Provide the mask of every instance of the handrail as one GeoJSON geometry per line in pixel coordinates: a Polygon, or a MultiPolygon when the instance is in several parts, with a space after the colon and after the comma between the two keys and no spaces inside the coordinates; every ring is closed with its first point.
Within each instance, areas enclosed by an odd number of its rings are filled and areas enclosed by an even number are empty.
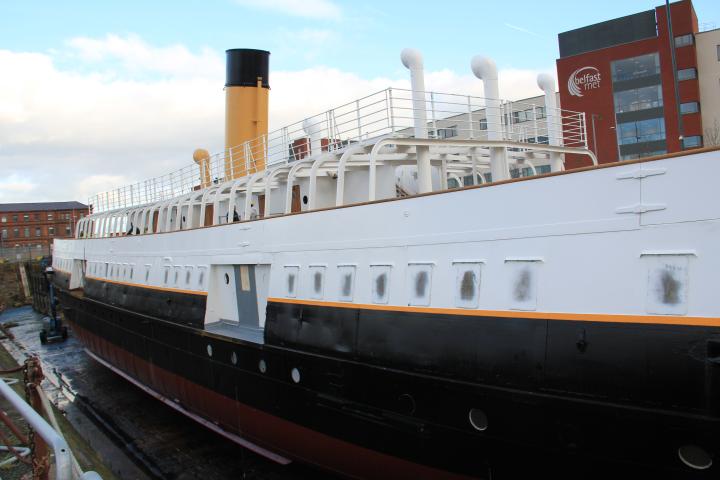
{"type": "MultiPolygon", "coordinates": [[[[425,112],[416,110],[411,89],[388,88],[363,97],[273,131],[264,135],[210,156],[206,166],[212,184],[216,185],[233,180],[255,170],[255,158],[265,158],[267,166],[291,163],[323,151],[340,154],[350,145],[367,142],[387,136],[413,137],[415,116],[423,114],[429,119],[423,132],[429,138],[439,138],[450,133],[482,140],[497,136],[506,141],[525,141],[538,144],[548,144],[550,137],[559,137],[561,146],[587,148],[586,127],[582,113],[569,110],[556,109],[555,121],[551,126],[546,120],[548,111],[541,99],[538,103],[507,101],[468,95],[434,92],[421,92],[425,97],[419,108],[424,104],[425,112]],[[502,118],[499,132],[490,132],[483,121],[490,114],[502,118]]],[[[201,188],[203,184],[196,163],[161,176],[142,181],[91,197],[89,201],[94,213],[126,207],[151,204],[188,194],[201,188]]]]}
{"type": "MultiPolygon", "coordinates": [[[[73,476],[72,456],[68,444],[61,434],[54,429],[46,420],[27,403],[4,381],[0,381],[0,394],[14,407],[33,429],[53,449],[55,458],[55,466],[56,478],[59,480],[71,480],[73,476]]],[[[87,472],[81,476],[84,479],[100,479],[100,476],[94,472],[87,472]]]]}

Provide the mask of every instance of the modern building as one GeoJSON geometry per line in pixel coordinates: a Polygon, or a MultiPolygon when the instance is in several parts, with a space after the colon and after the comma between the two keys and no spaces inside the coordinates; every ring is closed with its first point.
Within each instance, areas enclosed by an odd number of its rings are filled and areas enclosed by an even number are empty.
{"type": "Polygon", "coordinates": [[[80,219],[89,214],[88,206],[75,201],[66,202],[16,203],[0,204],[0,256],[10,256],[15,257],[13,251],[27,256],[30,251],[32,256],[49,253],[51,244],[54,238],[68,238],[73,236],[76,223],[80,219]]]}
{"type": "MultiPolygon", "coordinates": [[[[703,108],[698,77],[698,58],[695,39],[698,32],[698,21],[691,0],[683,0],[670,5],[671,14],[672,42],[664,4],[654,9],[565,32],[558,35],[560,55],[557,66],[562,108],[586,113],[589,143],[602,163],[633,159],[703,146],[703,121],[700,113],[703,108]],[[675,80],[671,48],[675,48],[679,105],[676,99],[675,80]]],[[[566,168],[575,167],[578,160],[570,157],[566,159],[566,168]]]]}
{"type": "Polygon", "coordinates": [[[720,28],[698,33],[695,37],[697,56],[699,68],[698,74],[700,93],[701,112],[703,128],[703,141],[705,146],[720,146],[720,28]]]}

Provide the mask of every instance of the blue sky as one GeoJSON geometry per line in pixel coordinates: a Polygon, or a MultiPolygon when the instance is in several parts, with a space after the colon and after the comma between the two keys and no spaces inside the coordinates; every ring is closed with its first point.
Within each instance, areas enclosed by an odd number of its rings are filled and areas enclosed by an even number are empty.
{"type": "MultiPolygon", "coordinates": [[[[566,1],[422,1],[262,0],[148,1],[0,0],[0,202],[85,200],[92,194],[191,165],[191,152],[200,146],[216,153],[223,148],[224,90],[224,50],[228,48],[257,48],[271,50],[270,130],[392,86],[408,88],[408,73],[398,60],[402,47],[421,49],[425,59],[427,89],[438,91],[482,95],[482,85],[469,71],[470,58],[478,53],[494,58],[499,68],[501,98],[518,99],[540,95],[535,79],[541,71],[555,75],[557,33],[656,7],[661,2],[640,0],[566,1]]],[[[695,0],[694,5],[701,22],[720,24],[720,0],[695,0]]]]}
{"type": "MultiPolygon", "coordinates": [[[[567,30],[652,8],[662,2],[639,0],[608,0],[591,2],[518,0],[507,2],[481,0],[467,1],[386,1],[368,0],[360,2],[313,0],[305,2],[304,12],[286,6],[283,0],[125,1],[5,1],[0,4],[0,46],[17,51],[50,51],[60,48],[68,39],[76,37],[99,37],[111,32],[120,35],[134,33],[153,45],[182,44],[192,50],[208,47],[219,51],[236,46],[271,49],[273,69],[295,70],[319,63],[370,77],[391,74],[398,70],[397,52],[407,45],[424,51],[427,69],[448,68],[457,71],[466,69],[470,55],[482,52],[494,57],[500,67],[542,69],[552,65],[557,55],[557,33],[567,30]]],[[[720,0],[695,0],[694,5],[701,22],[720,22],[720,0]]]]}

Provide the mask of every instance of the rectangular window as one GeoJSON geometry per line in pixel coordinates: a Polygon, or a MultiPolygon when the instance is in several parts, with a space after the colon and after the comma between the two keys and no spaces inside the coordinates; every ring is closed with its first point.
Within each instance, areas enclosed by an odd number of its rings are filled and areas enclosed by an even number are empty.
{"type": "Polygon", "coordinates": [[[440,139],[444,139],[453,137],[457,136],[457,126],[450,126],[452,127],[444,128],[438,128],[436,132],[436,138],[440,139]]]}
{"type": "Polygon", "coordinates": [[[19,228],[14,228],[13,230],[13,234],[14,238],[18,238],[20,235],[19,228]]]}
{"type": "Polygon", "coordinates": [[[693,148],[697,148],[702,146],[702,137],[700,136],[686,136],[683,140],[683,147],[684,149],[693,148]]]}
{"type": "Polygon", "coordinates": [[[665,126],[663,118],[650,119],[634,122],[629,122],[618,124],[617,128],[618,142],[619,145],[624,145],[652,141],[665,140],[665,126]]]}
{"type": "Polygon", "coordinates": [[[371,291],[371,298],[373,303],[378,304],[387,304],[389,299],[389,292],[392,266],[388,264],[372,264],[370,267],[371,291]]]}
{"type": "Polygon", "coordinates": [[[615,112],[619,113],[649,109],[663,106],[663,98],[660,84],[623,91],[615,92],[614,96],[615,112]]]}
{"type": "Polygon", "coordinates": [[[693,34],[685,34],[687,35],[683,35],[677,36],[675,38],[675,47],[677,48],[686,46],[693,45],[694,41],[694,37],[693,34]]]}
{"type": "Polygon", "coordinates": [[[537,298],[539,267],[542,261],[541,259],[508,258],[504,261],[510,271],[510,300],[509,305],[510,309],[531,311],[537,309],[537,298]]]}
{"type": "Polygon", "coordinates": [[[30,238],[30,229],[26,227],[25,229],[24,227],[24,237],[28,238],[29,236],[30,238]]]}
{"type": "Polygon", "coordinates": [[[7,223],[7,218],[6,216],[2,216],[0,220],[3,223],[7,223]]]}
{"type": "Polygon", "coordinates": [[[18,221],[18,215],[16,214],[15,213],[12,217],[12,221],[15,223],[19,222],[18,221]]]}
{"type": "Polygon", "coordinates": [[[678,81],[682,81],[691,79],[695,79],[697,76],[697,70],[694,68],[689,68],[685,69],[679,69],[677,73],[678,77],[678,81]]]}
{"type": "Polygon", "coordinates": [[[697,102],[688,102],[686,103],[682,103],[680,106],[680,110],[682,114],[698,113],[699,109],[699,103],[697,102]]]}
{"type": "Polygon", "coordinates": [[[24,222],[28,222],[30,218],[29,214],[24,214],[23,216],[23,220],[24,222]]]}
{"type": "Polygon", "coordinates": [[[479,120],[479,129],[482,130],[487,130],[488,128],[488,126],[487,119],[485,118],[479,120]]]}
{"type": "Polygon", "coordinates": [[[51,221],[53,220],[53,213],[48,213],[47,215],[47,219],[51,221]]]}
{"type": "Polygon", "coordinates": [[[429,306],[431,302],[432,274],[434,264],[427,262],[423,263],[417,262],[408,264],[407,275],[408,297],[408,305],[413,306],[429,306]]]}
{"type": "Polygon", "coordinates": [[[717,56],[719,63],[720,61],[720,45],[717,45],[716,48],[717,52],[717,56]]]}
{"type": "Polygon", "coordinates": [[[8,238],[8,231],[7,229],[3,229],[2,232],[2,238],[4,239],[8,238]]]}
{"type": "Polygon", "coordinates": [[[55,231],[54,227],[48,227],[48,235],[50,236],[54,236],[55,232],[55,231]]]}
{"type": "Polygon", "coordinates": [[[285,277],[285,296],[289,298],[296,298],[299,284],[299,265],[288,265],[284,267],[285,277]]]}
{"type": "Polygon", "coordinates": [[[353,301],[354,293],[354,285],[356,266],[349,264],[337,266],[338,270],[339,283],[338,288],[338,298],[340,301],[351,302],[353,301]]]}
{"type": "Polygon", "coordinates": [[[481,261],[455,261],[453,264],[455,271],[455,306],[462,308],[474,309],[478,307],[480,290],[481,272],[481,261]]]}
{"type": "Polygon", "coordinates": [[[71,226],[66,224],[65,231],[66,236],[70,236],[71,234],[71,226]]]}
{"type": "Polygon", "coordinates": [[[614,82],[629,80],[660,74],[660,66],[658,53],[648,54],[612,62],[612,78],[614,82]]]}
{"type": "Polygon", "coordinates": [[[41,228],[36,228],[35,231],[35,235],[36,237],[40,237],[41,235],[41,228]]]}
{"type": "Polygon", "coordinates": [[[40,221],[40,215],[39,213],[35,213],[34,216],[34,220],[36,221],[40,221]]]}
{"type": "Polygon", "coordinates": [[[311,288],[310,298],[321,300],[324,296],[325,284],[325,276],[326,266],[322,265],[309,265],[309,281],[311,288]]]}

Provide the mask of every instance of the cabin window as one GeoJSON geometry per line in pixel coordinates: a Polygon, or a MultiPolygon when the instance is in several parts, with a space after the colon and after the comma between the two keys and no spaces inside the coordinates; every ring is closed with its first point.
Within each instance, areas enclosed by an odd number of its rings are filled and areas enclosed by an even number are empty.
{"type": "Polygon", "coordinates": [[[151,264],[146,264],[144,265],[145,269],[145,282],[146,284],[149,283],[149,278],[151,270],[151,264]]]}
{"type": "Polygon", "coordinates": [[[170,269],[172,267],[168,266],[164,266],[164,271],[163,284],[167,286],[169,281],[170,269]]]}
{"type": "Polygon", "coordinates": [[[178,286],[179,286],[181,270],[182,270],[182,266],[176,265],[174,268],[173,285],[178,286]]]}
{"type": "Polygon", "coordinates": [[[108,278],[108,274],[109,264],[105,262],[104,267],[102,274],[102,277],[107,278],[108,278]]]}
{"type": "Polygon", "coordinates": [[[185,284],[186,286],[190,286],[191,282],[193,268],[194,267],[190,265],[186,265],[185,268],[185,284]]]}
{"type": "Polygon", "coordinates": [[[481,262],[477,261],[455,261],[453,264],[455,272],[455,307],[473,309],[478,307],[479,301],[481,274],[481,262]]]}
{"type": "Polygon", "coordinates": [[[284,267],[285,276],[284,274],[285,282],[285,291],[286,297],[293,298],[297,298],[297,293],[299,286],[299,266],[295,265],[288,265],[284,267]]]}
{"type": "Polygon", "coordinates": [[[408,305],[415,306],[429,306],[431,302],[432,275],[434,264],[429,262],[416,262],[408,264],[408,305]]]}
{"type": "Polygon", "coordinates": [[[509,308],[515,310],[534,311],[537,307],[537,293],[539,281],[539,267],[543,260],[535,258],[525,259],[517,259],[509,258],[504,261],[509,270],[510,288],[510,297],[509,308]]]}
{"type": "Polygon", "coordinates": [[[326,266],[322,265],[309,265],[310,298],[317,299],[323,299],[324,295],[326,266]]]}
{"type": "Polygon", "coordinates": [[[198,277],[197,281],[198,287],[203,287],[204,285],[206,275],[207,267],[208,266],[198,266],[198,277]]]}
{"type": "Polygon", "coordinates": [[[648,314],[671,315],[687,315],[688,306],[687,302],[689,286],[689,269],[690,257],[695,254],[689,253],[668,254],[662,253],[647,253],[640,256],[646,264],[647,272],[646,301],[646,310],[648,314]]]}
{"type": "Polygon", "coordinates": [[[130,263],[130,268],[129,275],[128,279],[132,281],[134,276],[134,268],[135,264],[133,262],[131,265],[130,263]]]}
{"type": "Polygon", "coordinates": [[[389,294],[391,271],[392,266],[388,264],[374,264],[370,266],[371,296],[372,303],[381,304],[387,304],[389,299],[389,294]]]}
{"type": "Polygon", "coordinates": [[[339,282],[338,299],[341,301],[352,302],[354,294],[354,285],[355,281],[356,265],[346,264],[348,265],[338,265],[338,278],[339,282]]]}

